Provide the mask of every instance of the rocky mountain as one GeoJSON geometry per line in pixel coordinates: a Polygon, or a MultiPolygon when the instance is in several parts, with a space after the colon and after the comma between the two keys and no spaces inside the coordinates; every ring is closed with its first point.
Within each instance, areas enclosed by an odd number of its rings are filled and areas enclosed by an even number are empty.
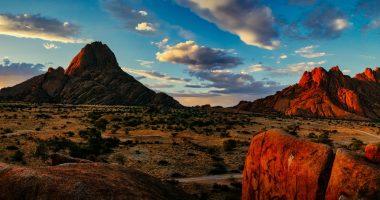
{"type": "Polygon", "coordinates": [[[241,101],[235,108],[248,111],[257,112],[278,112],[286,115],[290,115],[310,117],[318,117],[363,120],[380,119],[380,68],[373,69],[368,68],[362,73],[357,75],[353,78],[342,73],[337,65],[328,71],[321,67],[313,69],[311,72],[305,72],[298,84],[290,86],[268,97],[251,102],[241,101]]]}
{"type": "Polygon", "coordinates": [[[163,93],[156,93],[146,87],[121,69],[114,54],[106,45],[99,42],[95,42],[85,46],[73,59],[66,70],[61,67],[54,69],[50,68],[47,73],[32,78],[13,87],[5,88],[0,91],[0,101],[18,101],[44,103],[84,104],[128,105],[158,105],[168,107],[183,107],[178,102],[171,97],[163,93]]]}

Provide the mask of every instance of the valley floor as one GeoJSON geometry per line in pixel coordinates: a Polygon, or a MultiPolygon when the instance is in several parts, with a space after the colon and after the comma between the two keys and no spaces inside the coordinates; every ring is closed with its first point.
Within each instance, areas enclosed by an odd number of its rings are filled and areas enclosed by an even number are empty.
{"type": "Polygon", "coordinates": [[[115,106],[101,106],[39,105],[18,103],[1,103],[0,108],[0,162],[19,164],[33,166],[50,165],[48,154],[56,152],[99,162],[116,163],[137,169],[183,188],[188,192],[194,194],[203,199],[240,199],[241,176],[244,166],[244,161],[252,136],[263,130],[275,128],[281,128],[298,137],[333,146],[334,148],[343,147],[362,153],[363,146],[368,143],[380,142],[380,123],[375,122],[320,119],[305,119],[297,117],[292,118],[273,115],[269,116],[247,113],[239,113],[224,109],[210,108],[195,108],[179,110],[147,107],[115,106]]]}

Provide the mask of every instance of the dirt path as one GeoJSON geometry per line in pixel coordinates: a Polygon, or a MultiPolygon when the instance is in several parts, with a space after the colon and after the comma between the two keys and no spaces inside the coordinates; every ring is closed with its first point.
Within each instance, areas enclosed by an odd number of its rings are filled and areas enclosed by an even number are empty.
{"type": "Polygon", "coordinates": [[[375,137],[379,139],[380,139],[380,136],[372,134],[368,132],[360,130],[354,130],[356,131],[370,136],[375,137]]]}
{"type": "Polygon", "coordinates": [[[242,179],[242,174],[224,174],[220,175],[214,175],[198,177],[184,178],[173,179],[181,183],[198,182],[213,182],[222,180],[233,179],[242,179]]]}

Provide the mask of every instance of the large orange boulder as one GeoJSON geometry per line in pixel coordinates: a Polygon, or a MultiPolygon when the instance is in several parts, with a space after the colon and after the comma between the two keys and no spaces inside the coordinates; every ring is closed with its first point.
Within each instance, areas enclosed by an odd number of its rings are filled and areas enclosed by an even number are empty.
{"type": "Polygon", "coordinates": [[[117,165],[104,164],[98,163],[83,163],[67,164],[50,167],[40,167],[34,168],[14,166],[0,163],[0,199],[50,200],[51,199],[78,199],[85,200],[112,199],[116,200],[121,199],[135,200],[146,199],[162,200],[171,199],[175,200],[180,199],[191,199],[192,197],[170,185],[162,183],[160,180],[138,171],[117,165]]]}
{"type": "Polygon", "coordinates": [[[380,164],[380,143],[376,143],[378,144],[368,144],[365,148],[365,157],[373,162],[380,164]]]}
{"type": "Polygon", "coordinates": [[[243,178],[242,199],[248,199],[252,200],[259,199],[323,199],[328,182],[329,172],[329,167],[333,161],[333,152],[331,148],[325,145],[310,142],[298,139],[288,134],[281,130],[275,129],[260,133],[252,138],[250,148],[245,163],[243,178]]]}
{"type": "Polygon", "coordinates": [[[374,164],[368,162],[359,156],[342,149],[338,149],[335,158],[328,187],[326,193],[326,200],[348,199],[352,199],[373,200],[380,199],[380,167],[374,164]]]}

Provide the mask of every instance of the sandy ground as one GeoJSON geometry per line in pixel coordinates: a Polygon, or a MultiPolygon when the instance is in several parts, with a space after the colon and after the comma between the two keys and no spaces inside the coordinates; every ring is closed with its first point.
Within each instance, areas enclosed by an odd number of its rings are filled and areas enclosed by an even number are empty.
{"type": "MultiPolygon", "coordinates": [[[[246,154],[249,146],[251,137],[262,130],[274,128],[282,128],[286,130],[294,130],[299,137],[310,141],[309,134],[313,133],[318,136],[325,132],[333,142],[333,148],[343,147],[350,148],[354,138],[361,141],[365,144],[380,142],[380,124],[374,122],[319,119],[285,118],[278,116],[261,116],[253,114],[241,114],[199,110],[150,112],[145,108],[141,108],[117,106],[70,106],[48,105],[39,106],[26,104],[0,104],[0,162],[7,162],[34,166],[49,165],[50,161],[34,156],[36,148],[41,141],[45,141],[60,137],[66,138],[76,143],[86,142],[78,135],[78,131],[94,127],[94,121],[89,117],[91,113],[98,112],[101,118],[107,120],[107,126],[101,133],[103,138],[118,138],[121,144],[110,153],[98,156],[95,160],[103,162],[117,163],[137,169],[164,180],[176,180],[175,184],[198,196],[205,195],[212,199],[219,199],[228,196],[234,199],[239,199],[239,184],[246,154]],[[12,160],[17,149],[24,153],[24,163],[12,160]],[[231,150],[226,150],[224,144],[226,140],[234,140],[237,145],[231,150]],[[128,119],[135,117],[143,121],[134,127],[128,119]],[[213,122],[209,125],[192,125],[186,128],[186,124],[195,122],[213,122]],[[222,175],[211,173],[218,166],[223,166],[222,175]],[[183,119],[169,125],[170,120],[175,120],[183,119]],[[228,186],[220,189],[219,184],[228,186]],[[68,132],[72,132],[74,136],[68,136],[68,132]]],[[[68,150],[60,150],[61,153],[68,154],[68,150]]],[[[356,151],[362,153],[362,147],[356,151]]]]}

